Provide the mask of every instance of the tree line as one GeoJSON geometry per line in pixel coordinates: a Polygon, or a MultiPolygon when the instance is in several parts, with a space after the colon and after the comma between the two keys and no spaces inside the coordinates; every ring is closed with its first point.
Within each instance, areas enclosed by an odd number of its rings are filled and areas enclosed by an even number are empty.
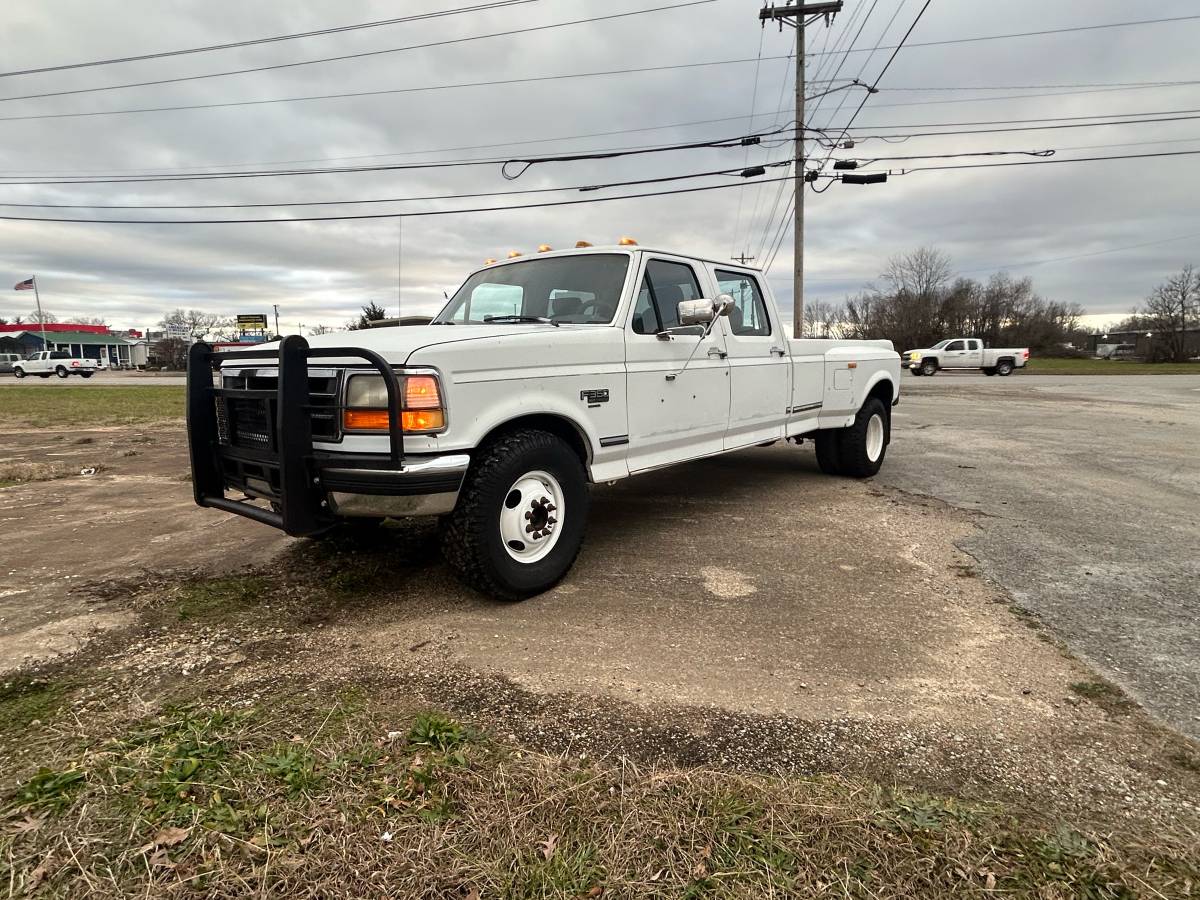
{"type": "MultiPolygon", "coordinates": [[[[955,275],[950,257],[935,248],[921,248],[890,259],[877,285],[871,285],[840,303],[810,302],[805,306],[805,333],[813,336],[852,339],[890,339],[898,350],[923,348],[947,337],[964,336],[982,338],[988,346],[1026,346],[1042,355],[1071,355],[1097,330],[1084,328],[1081,323],[1085,310],[1080,304],[1050,300],[1038,294],[1030,277],[1017,278],[1000,271],[984,281],[955,275]]],[[[1200,328],[1200,272],[1189,266],[1153,290],[1144,303],[1135,308],[1127,321],[1111,330],[1149,331],[1155,335],[1155,358],[1182,361],[1188,358],[1186,330],[1200,328]]]]}

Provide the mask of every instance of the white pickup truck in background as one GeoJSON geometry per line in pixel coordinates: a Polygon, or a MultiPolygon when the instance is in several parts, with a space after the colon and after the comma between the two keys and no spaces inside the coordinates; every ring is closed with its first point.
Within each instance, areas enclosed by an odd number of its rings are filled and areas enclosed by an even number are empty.
{"type": "MultiPolygon", "coordinates": [[[[589,486],[755,445],[813,438],[819,467],[826,473],[862,478],[877,473],[889,444],[892,406],[899,401],[899,358],[888,341],[791,340],[762,272],[733,264],[642,248],[625,239],[617,246],[541,252],[488,263],[470,276],[430,324],[285,339],[251,351],[214,352],[201,342],[189,352],[188,426],[195,498],[199,505],[237,513],[296,535],[319,535],[346,518],[367,522],[402,516],[440,516],[443,554],[462,580],[494,598],[519,599],[546,591],[567,573],[580,549],[588,516],[589,486]]],[[[697,534],[697,541],[721,541],[717,526],[697,534]]],[[[750,459],[741,477],[755,477],[750,459]]]]}
{"type": "Polygon", "coordinates": [[[987,375],[1009,376],[1016,368],[1025,367],[1029,358],[1029,350],[1025,348],[985,348],[981,339],[967,338],[954,338],[941,341],[927,349],[905,351],[902,356],[902,366],[909,369],[913,375],[933,376],[940,369],[978,369],[987,375]]]}
{"type": "Polygon", "coordinates": [[[39,351],[14,364],[13,373],[18,379],[35,375],[46,379],[53,375],[65,379],[73,375],[89,379],[95,372],[103,370],[103,366],[95,360],[74,357],[67,351],[39,351]]]}

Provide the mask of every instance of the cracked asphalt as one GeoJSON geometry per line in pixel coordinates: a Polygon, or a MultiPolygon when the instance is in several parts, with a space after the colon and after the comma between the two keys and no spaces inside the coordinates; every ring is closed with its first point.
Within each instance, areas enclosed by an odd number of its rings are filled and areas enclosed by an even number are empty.
{"type": "Polygon", "coordinates": [[[979,531],[958,544],[978,560],[982,570],[1055,631],[1070,648],[1164,720],[1195,737],[1200,732],[1200,376],[1042,376],[1021,374],[1007,379],[948,373],[920,379],[905,374],[889,457],[877,480],[904,491],[927,494],[961,509],[979,512],[979,531]]]}

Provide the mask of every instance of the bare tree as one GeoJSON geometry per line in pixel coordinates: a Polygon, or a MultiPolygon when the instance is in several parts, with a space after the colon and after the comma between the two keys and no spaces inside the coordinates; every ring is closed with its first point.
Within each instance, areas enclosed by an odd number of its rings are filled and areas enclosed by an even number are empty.
{"type": "Polygon", "coordinates": [[[43,324],[51,324],[59,322],[58,317],[49,311],[43,308],[40,313],[37,309],[31,311],[28,318],[30,323],[38,325],[43,324]]]}
{"type": "Polygon", "coordinates": [[[164,328],[169,325],[183,326],[193,338],[200,339],[210,336],[218,340],[235,340],[236,332],[234,319],[196,309],[185,310],[180,308],[165,315],[159,324],[164,328]]]}
{"type": "Polygon", "coordinates": [[[1139,312],[1138,318],[1144,327],[1158,339],[1156,358],[1179,362],[1188,360],[1187,330],[1200,326],[1200,273],[1190,264],[1182,270],[1154,289],[1139,312]]]}
{"type": "Polygon", "coordinates": [[[314,326],[310,329],[310,335],[321,335],[331,333],[335,331],[333,327],[321,324],[314,326]]]}

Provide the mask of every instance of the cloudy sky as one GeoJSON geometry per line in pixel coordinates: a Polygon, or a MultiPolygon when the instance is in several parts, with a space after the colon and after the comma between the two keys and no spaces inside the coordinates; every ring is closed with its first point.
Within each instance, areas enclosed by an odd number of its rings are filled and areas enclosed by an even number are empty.
{"type": "MultiPolygon", "coordinates": [[[[540,164],[510,183],[496,165],[141,184],[12,184],[84,176],[355,166],[555,154],[721,139],[789,123],[793,31],[759,27],[756,1],[720,0],[622,18],[334,62],[168,84],[32,99],[7,99],[374,51],[672,5],[686,0],[535,0],[497,9],[234,49],[56,72],[1,76],[0,203],[157,206],[362,200],[586,185],[701,172],[787,158],[788,148],[690,150],[614,159],[540,164]],[[97,116],[27,117],[390,90],[376,96],[97,116]],[[744,62],[660,71],[421,91],[413,88],[732,60],[744,62]]],[[[406,313],[433,312],[483,258],[540,244],[609,243],[627,233],[645,244],[722,258],[744,251],[768,259],[788,195],[769,184],[579,206],[397,219],[224,225],[0,223],[0,276],[11,284],[37,273],[45,306],[60,317],[101,316],[117,327],[146,327],[176,306],[224,314],[267,312],[278,303],[283,330],[342,322],[369,299],[406,313]]],[[[982,278],[999,268],[1034,277],[1038,291],[1101,315],[1123,314],[1169,273],[1200,258],[1199,155],[1153,159],[911,173],[880,186],[839,185],[807,197],[807,297],[835,301],[877,278],[888,257],[926,244],[947,251],[959,272],[982,278]]],[[[1131,88],[1125,85],[1200,79],[1194,56],[1200,20],[902,49],[854,125],[893,134],[951,123],[1175,111],[1200,108],[1198,84],[1131,88]]],[[[343,26],[485,1],[249,3],[227,0],[127,0],[118,8],[85,0],[8,0],[2,73],[343,26]]],[[[867,142],[834,158],[1056,149],[1058,158],[1200,150],[1200,120],[867,142]]],[[[1195,0],[1163,0],[1151,7],[1115,2],[933,0],[909,40],[913,43],[1197,14],[1195,0]]],[[[875,80],[898,39],[912,23],[925,0],[849,0],[831,29],[808,29],[810,95],[829,88],[828,78],[875,80]]],[[[226,218],[406,212],[580,197],[567,192],[456,200],[237,210],[94,210],[2,206],[2,215],[89,218],[226,218]]],[[[857,88],[810,103],[809,125],[842,127],[863,98],[857,88]]],[[[782,306],[791,306],[791,232],[769,271],[782,306]]],[[[32,296],[5,291],[0,316],[29,313],[32,296]]],[[[1020,160],[1021,157],[879,163],[874,168],[1020,160]]],[[[682,185],[726,183],[712,176],[682,185]]]]}

